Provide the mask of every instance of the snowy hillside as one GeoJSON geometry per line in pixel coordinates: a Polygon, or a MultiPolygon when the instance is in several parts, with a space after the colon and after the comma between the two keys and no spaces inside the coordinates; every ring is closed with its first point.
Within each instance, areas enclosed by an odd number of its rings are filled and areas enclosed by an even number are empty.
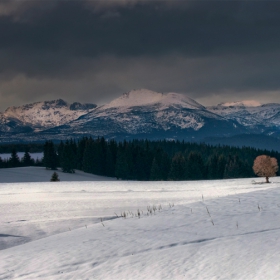
{"type": "Polygon", "coordinates": [[[252,179],[188,182],[77,182],[2,184],[0,189],[1,223],[0,245],[2,246],[0,268],[0,279],[172,279],[280,279],[279,261],[280,231],[280,179],[275,177],[272,184],[252,184],[252,179]],[[125,212],[126,218],[119,216],[125,212]]]}
{"type": "Polygon", "coordinates": [[[72,104],[69,104],[62,99],[58,99],[58,100],[38,102],[17,107],[11,107],[7,108],[3,114],[4,117],[18,120],[25,125],[35,128],[39,129],[43,129],[60,125],[76,119],[82,115],[87,113],[97,106],[93,104],[81,104],[76,102],[72,104]]]}
{"type": "Polygon", "coordinates": [[[33,132],[33,130],[30,126],[26,125],[19,120],[12,117],[7,117],[5,114],[1,113],[0,114],[0,132],[3,133],[28,133],[33,132]]]}
{"type": "Polygon", "coordinates": [[[229,107],[257,107],[261,106],[261,103],[254,100],[242,100],[244,101],[231,102],[227,102],[219,104],[218,106],[229,107]]]}
{"type": "Polygon", "coordinates": [[[180,137],[191,138],[195,137],[196,131],[203,135],[211,134],[212,135],[223,135],[228,133],[232,133],[236,134],[243,130],[238,125],[218,115],[208,111],[201,105],[195,101],[181,94],[173,93],[164,94],[142,89],[140,90],[135,90],[125,94],[106,105],[98,107],[93,111],[63,126],[55,128],[46,132],[48,136],[52,134],[65,135],[74,135],[78,137],[83,134],[98,136],[102,135],[108,138],[124,137],[139,138],[167,138],[172,139],[180,137]]]}
{"type": "MultiPolygon", "coordinates": [[[[280,139],[280,104],[266,104],[262,105],[258,102],[253,100],[247,100],[236,102],[226,102],[215,106],[205,107],[194,100],[183,94],[173,93],[161,93],[145,89],[129,91],[107,104],[97,107],[93,104],[81,104],[77,102],[69,104],[60,99],[52,101],[39,102],[18,107],[9,107],[0,117],[0,142],[63,140],[70,137],[77,138],[90,135],[94,137],[103,136],[108,139],[114,138],[118,140],[127,139],[167,139],[193,141],[204,141],[209,138],[217,137],[221,139],[220,145],[224,143],[223,139],[237,135],[247,135],[251,134],[258,135],[263,135],[280,139]]],[[[256,136],[256,141],[260,141],[256,136]]]]}
{"type": "MultiPolygon", "coordinates": [[[[27,182],[49,182],[52,175],[54,171],[52,170],[48,170],[44,167],[22,167],[18,168],[4,168],[0,169],[0,183],[11,183],[18,182],[22,183],[27,182]]],[[[79,182],[86,181],[113,181],[117,179],[113,178],[110,178],[96,175],[77,170],[73,173],[64,173],[59,169],[55,171],[58,175],[61,182],[66,182],[70,181],[74,182],[79,181],[79,182]]]]}
{"type": "Polygon", "coordinates": [[[128,108],[141,106],[148,106],[157,104],[159,111],[167,107],[177,105],[183,108],[194,109],[205,109],[203,106],[192,99],[185,96],[186,95],[175,93],[170,93],[164,94],[145,89],[138,90],[134,90],[124,94],[120,97],[114,100],[108,104],[101,107],[102,110],[113,108],[128,108]]]}
{"type": "Polygon", "coordinates": [[[222,116],[230,120],[235,120],[240,124],[248,127],[253,126],[260,125],[266,127],[276,126],[280,127],[280,104],[274,104],[276,103],[262,105],[255,101],[242,101],[240,102],[224,103],[214,106],[207,107],[208,110],[212,112],[222,116]]]}
{"type": "Polygon", "coordinates": [[[204,124],[202,116],[210,114],[207,112],[202,112],[205,108],[195,101],[181,94],[173,93],[164,94],[151,91],[145,89],[135,90],[124,94],[107,105],[100,107],[91,114],[87,115],[95,118],[103,118],[105,117],[114,119],[124,129],[131,133],[145,132],[145,130],[151,130],[151,128],[167,130],[174,126],[181,129],[190,128],[197,130],[201,128],[204,124]]]}

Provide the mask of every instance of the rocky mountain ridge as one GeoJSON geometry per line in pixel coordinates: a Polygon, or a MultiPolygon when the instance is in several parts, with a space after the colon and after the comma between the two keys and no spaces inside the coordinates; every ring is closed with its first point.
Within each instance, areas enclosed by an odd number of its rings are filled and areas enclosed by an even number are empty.
{"type": "Polygon", "coordinates": [[[269,135],[280,139],[280,104],[273,103],[262,105],[255,101],[246,101],[222,103],[216,106],[205,107],[194,100],[182,94],[172,93],[165,94],[144,89],[129,91],[106,105],[98,106],[92,104],[68,103],[60,99],[52,101],[39,102],[22,106],[8,108],[4,113],[0,114],[0,128],[1,134],[0,141],[18,141],[37,141],[49,139],[58,140],[72,137],[93,136],[103,136],[107,138],[124,139],[142,138],[155,139],[184,139],[188,141],[199,141],[211,137],[230,137],[241,134],[269,135]]]}
{"type": "Polygon", "coordinates": [[[89,112],[98,106],[94,104],[83,104],[76,102],[70,104],[61,99],[56,100],[39,102],[18,106],[13,106],[6,109],[4,113],[0,113],[0,131],[20,132],[18,127],[25,127],[31,130],[38,131],[61,125],[77,118],[89,112]]]}

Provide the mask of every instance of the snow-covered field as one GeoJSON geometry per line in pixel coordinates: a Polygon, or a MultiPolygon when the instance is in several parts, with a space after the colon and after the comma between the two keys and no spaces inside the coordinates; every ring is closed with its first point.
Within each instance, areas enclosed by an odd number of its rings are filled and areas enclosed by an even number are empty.
{"type": "MultiPolygon", "coordinates": [[[[0,169],[0,183],[13,183],[34,182],[49,182],[54,172],[53,170],[48,170],[44,167],[21,167],[19,168],[6,168],[0,169]]],[[[77,171],[73,174],[67,173],[63,173],[60,169],[55,171],[59,176],[60,181],[64,182],[67,181],[72,181],[70,182],[77,181],[111,181],[117,179],[112,178],[104,177],[87,173],[81,171],[77,171]]]]}
{"type": "Polygon", "coordinates": [[[280,178],[272,178],[272,184],[252,184],[252,179],[213,181],[179,182],[94,181],[75,182],[11,183],[0,183],[0,191],[1,228],[0,235],[1,256],[0,267],[0,279],[160,279],[280,279],[280,178]],[[156,206],[157,210],[147,216],[147,206],[156,206]],[[128,218],[117,217],[125,211],[128,218]],[[140,218],[134,216],[139,210],[140,218]]]}

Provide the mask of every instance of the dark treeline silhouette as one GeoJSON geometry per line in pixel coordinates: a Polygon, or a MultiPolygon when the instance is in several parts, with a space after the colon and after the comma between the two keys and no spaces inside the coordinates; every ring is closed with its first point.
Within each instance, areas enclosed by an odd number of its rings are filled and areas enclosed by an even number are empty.
{"type": "Polygon", "coordinates": [[[255,176],[252,168],[254,160],[258,155],[265,154],[276,158],[280,162],[280,154],[274,151],[260,150],[248,147],[239,148],[226,146],[213,146],[204,144],[190,143],[186,143],[183,141],[158,141],[138,140],[118,142],[113,140],[107,141],[103,138],[94,139],[90,137],[85,137],[76,142],[73,139],[62,142],[56,147],[51,141],[47,141],[44,146],[44,154],[43,163],[46,168],[55,170],[59,166],[65,172],[73,173],[75,169],[94,174],[129,180],[190,180],[213,179],[240,178],[251,177],[255,176]]]}
{"type": "Polygon", "coordinates": [[[10,168],[17,167],[36,166],[42,166],[42,161],[38,160],[39,159],[36,160],[32,159],[30,155],[28,146],[25,146],[25,151],[23,156],[22,159],[20,159],[15,148],[12,149],[11,153],[10,158],[6,159],[2,159],[0,155],[0,168],[10,168]]]}
{"type": "Polygon", "coordinates": [[[0,154],[3,153],[12,153],[13,150],[15,150],[18,152],[23,152],[27,150],[31,153],[43,152],[44,143],[14,143],[12,144],[1,144],[0,147],[0,154]]]}

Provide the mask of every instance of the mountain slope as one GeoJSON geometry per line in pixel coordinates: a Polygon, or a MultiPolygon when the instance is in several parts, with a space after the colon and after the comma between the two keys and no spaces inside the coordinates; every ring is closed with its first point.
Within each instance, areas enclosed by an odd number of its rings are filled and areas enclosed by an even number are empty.
{"type": "MultiPolygon", "coordinates": [[[[237,102],[230,102],[222,103],[216,106],[205,107],[187,96],[173,92],[165,94],[144,89],[130,91],[126,93],[107,104],[97,107],[93,104],[81,104],[77,102],[70,104],[60,99],[51,101],[39,102],[22,106],[8,108],[4,113],[0,114],[0,142],[23,141],[43,141],[47,139],[56,140],[62,140],[72,137],[92,136],[94,137],[103,136],[107,138],[124,139],[142,138],[153,139],[177,139],[189,141],[202,141],[206,139],[219,137],[219,143],[230,141],[229,137],[244,134],[255,134],[256,141],[264,141],[265,137],[258,139],[258,135],[272,136],[280,139],[280,104],[273,103],[262,105],[255,101],[248,100],[237,102]]],[[[247,137],[242,137],[240,144],[247,144],[247,137]]]]}
{"type": "Polygon", "coordinates": [[[6,122],[5,119],[9,121],[14,120],[22,125],[31,127],[36,130],[40,130],[56,126],[61,125],[77,118],[87,113],[97,106],[94,104],[81,104],[77,102],[70,104],[61,99],[49,101],[38,102],[17,107],[10,107],[5,110],[0,121],[2,125],[6,122]]]}
{"type": "Polygon", "coordinates": [[[163,109],[171,105],[175,106],[176,105],[183,107],[181,108],[196,109],[205,109],[205,107],[198,103],[194,100],[185,96],[186,95],[175,93],[170,93],[166,94],[160,93],[145,89],[141,89],[139,90],[133,90],[127,93],[125,93],[120,97],[114,100],[108,104],[101,107],[98,109],[105,110],[111,108],[125,108],[149,106],[157,104],[161,104],[160,105],[159,109],[163,109]]]}
{"type": "Polygon", "coordinates": [[[80,136],[85,135],[101,136],[117,138],[148,138],[157,139],[161,138],[182,139],[201,138],[207,135],[232,135],[244,132],[244,128],[237,123],[216,114],[208,111],[205,107],[193,100],[181,94],[173,93],[163,94],[143,89],[131,91],[114,100],[110,103],[100,107],[77,119],[65,125],[45,131],[46,135],[57,134],[65,136],[70,135],[80,136]]]}
{"type": "Polygon", "coordinates": [[[33,132],[33,128],[25,124],[19,120],[15,118],[6,116],[2,113],[0,113],[0,133],[2,134],[9,133],[28,133],[33,132]]]}
{"type": "Polygon", "coordinates": [[[252,127],[258,126],[269,127],[276,126],[280,127],[280,104],[273,103],[261,105],[254,101],[244,101],[246,102],[224,103],[215,106],[206,107],[208,108],[206,109],[221,116],[227,119],[236,121],[240,124],[249,127],[254,128],[252,127]]]}

